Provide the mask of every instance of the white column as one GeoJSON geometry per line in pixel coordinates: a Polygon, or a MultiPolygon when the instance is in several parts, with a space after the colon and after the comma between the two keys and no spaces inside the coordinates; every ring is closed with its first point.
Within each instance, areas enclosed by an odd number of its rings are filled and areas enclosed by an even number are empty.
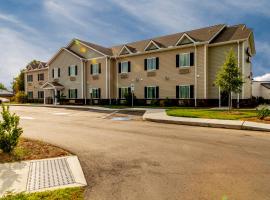
{"type": "Polygon", "coordinates": [[[205,45],[204,48],[204,98],[207,99],[207,45],[205,45]]]}
{"type": "Polygon", "coordinates": [[[197,107],[197,48],[195,44],[194,62],[195,70],[195,80],[194,89],[194,93],[195,107],[197,107]]]}
{"type": "Polygon", "coordinates": [[[108,57],[106,57],[106,99],[108,99],[108,57]]]}
{"type": "Polygon", "coordinates": [[[54,96],[55,102],[54,102],[56,106],[57,102],[57,91],[58,90],[54,89],[54,96]]]}

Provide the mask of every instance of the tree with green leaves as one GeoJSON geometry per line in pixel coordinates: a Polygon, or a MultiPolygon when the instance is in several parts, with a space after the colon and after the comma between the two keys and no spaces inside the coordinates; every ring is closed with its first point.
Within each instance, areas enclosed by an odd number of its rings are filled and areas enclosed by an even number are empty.
{"type": "Polygon", "coordinates": [[[0,83],[0,89],[5,90],[6,90],[6,88],[4,84],[2,83],[0,83]]]}
{"type": "Polygon", "coordinates": [[[25,71],[21,70],[17,77],[14,78],[12,84],[12,88],[14,93],[17,94],[19,92],[21,92],[25,90],[24,85],[24,72],[25,71]]]}
{"type": "Polygon", "coordinates": [[[243,82],[242,78],[241,73],[238,66],[236,57],[235,52],[232,48],[226,56],[226,58],[225,62],[222,67],[217,74],[215,82],[216,85],[219,86],[221,91],[224,92],[228,93],[229,99],[229,110],[231,110],[232,106],[232,93],[240,93],[242,89],[243,82]]]}

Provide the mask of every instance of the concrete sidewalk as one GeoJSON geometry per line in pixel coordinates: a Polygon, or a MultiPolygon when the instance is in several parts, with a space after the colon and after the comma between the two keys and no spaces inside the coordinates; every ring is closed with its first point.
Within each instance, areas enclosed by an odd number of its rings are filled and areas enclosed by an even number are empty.
{"type": "Polygon", "coordinates": [[[270,124],[259,123],[246,121],[234,120],[228,120],[210,119],[196,118],[178,117],[168,116],[165,109],[153,109],[151,110],[147,110],[143,116],[143,119],[149,121],[162,123],[177,124],[184,125],[199,126],[208,127],[223,128],[244,130],[265,131],[270,131],[270,124]]]}
{"type": "Polygon", "coordinates": [[[77,156],[65,156],[67,157],[62,157],[47,159],[26,161],[11,163],[0,164],[0,197],[4,196],[6,193],[11,192],[17,193],[24,192],[38,192],[47,190],[51,190],[69,187],[75,187],[86,186],[87,184],[77,156]]]}

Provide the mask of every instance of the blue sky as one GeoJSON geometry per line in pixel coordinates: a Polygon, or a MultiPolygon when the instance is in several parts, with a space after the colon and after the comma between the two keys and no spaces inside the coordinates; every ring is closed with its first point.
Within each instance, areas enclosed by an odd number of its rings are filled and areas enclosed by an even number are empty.
{"type": "Polygon", "coordinates": [[[260,76],[260,79],[270,79],[270,39],[269,35],[270,23],[270,4],[269,0],[225,0],[221,1],[205,0],[102,0],[0,0],[0,41],[1,45],[0,54],[0,82],[9,85],[13,77],[33,59],[45,61],[52,57],[59,48],[67,44],[74,37],[106,46],[114,45],[137,40],[149,38],[160,35],[169,34],[221,23],[225,23],[231,25],[242,23],[254,29],[257,54],[253,62],[253,72],[255,76],[260,76]]]}

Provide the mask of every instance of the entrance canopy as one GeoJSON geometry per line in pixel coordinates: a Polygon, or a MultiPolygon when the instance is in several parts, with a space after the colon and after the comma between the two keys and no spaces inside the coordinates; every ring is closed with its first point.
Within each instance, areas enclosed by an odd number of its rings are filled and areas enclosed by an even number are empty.
{"type": "Polygon", "coordinates": [[[64,86],[60,84],[57,82],[46,82],[45,84],[41,86],[42,89],[47,90],[60,90],[64,89],[64,86]]]}

